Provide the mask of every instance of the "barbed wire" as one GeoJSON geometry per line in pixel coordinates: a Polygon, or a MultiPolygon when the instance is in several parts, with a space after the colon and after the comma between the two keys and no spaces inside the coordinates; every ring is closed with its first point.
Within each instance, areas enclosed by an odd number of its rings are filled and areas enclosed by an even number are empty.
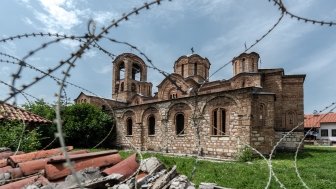
{"type": "Polygon", "coordinates": [[[299,20],[297,21],[302,21],[306,23],[316,24],[320,24],[322,26],[336,26],[336,22],[330,21],[314,20],[316,19],[307,18],[299,16],[289,11],[288,10],[286,6],[284,4],[282,0],[267,0],[270,2],[272,1],[274,4],[274,6],[278,6],[278,9],[281,10],[282,13],[286,13],[285,14],[290,16],[290,18],[295,19],[299,20]]]}
{"type": "MultiPolygon", "coordinates": [[[[160,69],[149,59],[147,55],[131,43],[119,41],[106,36],[112,27],[118,27],[121,22],[129,20],[130,16],[139,14],[139,11],[148,9],[155,4],[160,5],[161,1],[157,0],[145,4],[139,8],[135,8],[130,12],[125,14],[117,20],[113,20],[111,24],[102,28],[99,34],[95,34],[96,29],[95,26],[90,26],[91,22],[88,25],[88,34],[79,37],[56,34],[35,33],[19,35],[0,40],[0,43],[32,37],[42,37],[46,36],[51,37],[56,37],[57,39],[44,43],[38,48],[30,52],[20,60],[10,55],[0,52],[0,55],[16,60],[18,62],[0,59],[0,62],[9,63],[19,65],[19,69],[12,77],[12,83],[8,84],[0,80],[1,83],[11,88],[11,92],[4,102],[14,98],[14,103],[18,94],[26,95],[26,89],[44,78],[49,77],[55,80],[59,86],[59,90],[55,95],[57,98],[56,115],[57,131],[55,139],[58,138],[61,144],[62,149],[67,161],[67,165],[74,175],[78,185],[82,188],[81,184],[78,179],[72,163],[69,158],[65,149],[65,143],[62,130],[62,121],[60,112],[62,92],[66,95],[65,91],[67,85],[71,85],[82,90],[98,96],[85,88],[67,81],[70,76],[70,72],[75,66],[76,61],[80,59],[83,54],[91,47],[94,47],[108,56],[113,60],[117,56],[103,47],[97,42],[104,38],[114,43],[122,44],[130,47],[146,59],[148,63],[146,66],[157,71],[167,78],[175,86],[177,90],[185,93],[170,74],[160,69]],[[27,59],[43,49],[48,47],[65,39],[76,40],[81,43],[78,50],[73,53],[66,59],[46,72],[26,63],[27,59]],[[34,81],[17,89],[15,84],[22,74],[24,66],[44,74],[41,76],[36,77],[34,81]],[[66,65],[68,65],[63,72],[63,78],[56,77],[51,74],[66,65]]],[[[164,137],[167,142],[162,144],[162,149],[167,148],[177,137],[182,135],[189,127],[195,132],[195,147],[197,150],[197,154],[193,168],[191,172],[191,179],[197,170],[198,161],[201,156],[202,148],[202,144],[200,135],[201,131],[201,120],[205,120],[198,107],[199,93],[200,86],[195,93],[195,103],[194,108],[190,110],[192,115],[190,119],[191,124],[184,127],[182,131],[172,136],[173,140],[168,141],[168,136],[164,137]]],[[[275,24],[271,28],[244,51],[245,52],[250,50],[272,32],[279,24],[283,18],[287,14],[296,19],[315,24],[328,25],[332,26],[336,25],[334,22],[325,22],[301,17],[289,12],[281,0],[277,1],[273,0],[274,4],[281,10],[281,15],[275,24]]],[[[292,132],[304,124],[300,123],[279,140],[273,148],[268,160],[264,155],[250,145],[245,143],[238,138],[238,142],[250,148],[267,161],[267,164],[270,171],[268,182],[265,188],[269,188],[273,176],[279,184],[281,188],[285,188],[273,171],[272,164],[272,154],[279,144],[292,132]]],[[[143,159],[141,151],[121,132],[122,138],[126,140],[131,147],[140,157],[140,165],[143,161],[143,159]]],[[[305,187],[308,188],[301,177],[297,167],[297,156],[298,150],[304,139],[302,140],[297,148],[295,156],[295,165],[297,176],[305,187]]],[[[215,74],[232,62],[232,59],[214,72],[204,81],[207,81],[215,74]]],[[[115,123],[105,138],[94,147],[99,146],[111,133],[114,126],[118,127],[117,123],[115,123]]],[[[101,100],[108,105],[112,115],[115,115],[113,108],[104,99],[100,97],[101,100]]],[[[167,133],[167,131],[161,131],[168,128],[168,121],[166,121],[167,126],[160,128],[161,133],[167,133]]],[[[225,134],[222,130],[215,128],[219,134],[225,134]]],[[[139,170],[134,174],[138,174],[139,170]]],[[[19,150],[20,145],[17,146],[19,150]]]]}

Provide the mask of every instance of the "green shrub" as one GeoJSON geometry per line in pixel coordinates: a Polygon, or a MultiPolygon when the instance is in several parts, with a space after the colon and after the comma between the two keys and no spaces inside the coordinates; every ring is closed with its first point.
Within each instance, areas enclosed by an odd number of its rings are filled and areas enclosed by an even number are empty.
{"type": "MultiPolygon", "coordinates": [[[[99,108],[90,104],[84,103],[79,104],[70,104],[68,105],[62,104],[61,111],[61,118],[63,122],[62,126],[66,144],[75,146],[77,148],[89,148],[93,147],[97,144],[104,139],[111,129],[113,125],[113,120],[111,116],[104,112],[99,108]]],[[[49,120],[53,121],[56,117],[55,108],[42,100],[39,100],[34,103],[23,105],[26,110],[41,116],[49,120]]],[[[37,126],[37,130],[42,136],[40,142],[45,146],[50,143],[53,139],[54,135],[57,131],[56,124],[52,123],[54,124],[42,125],[37,126]]],[[[115,140],[115,134],[112,132],[104,142],[98,147],[112,148],[115,140]]],[[[59,145],[58,140],[53,144],[53,148],[54,147],[59,145]]]]}
{"type": "Polygon", "coordinates": [[[0,124],[0,147],[8,147],[12,149],[13,151],[16,150],[19,144],[21,137],[21,141],[19,150],[26,152],[38,150],[41,146],[41,145],[39,141],[40,134],[38,133],[36,129],[28,130],[25,128],[23,123],[18,121],[1,121],[0,124]],[[22,130],[25,129],[24,131],[22,130]]]}
{"type": "Polygon", "coordinates": [[[253,159],[253,153],[251,149],[252,148],[247,147],[245,147],[241,149],[240,150],[237,156],[236,157],[237,161],[244,162],[252,161],[253,159]]]}
{"type": "MultiPolygon", "coordinates": [[[[63,122],[63,130],[65,135],[66,143],[73,146],[82,148],[93,147],[103,140],[111,129],[113,125],[113,121],[110,115],[106,114],[99,108],[95,106],[88,104],[85,103],[81,104],[75,104],[65,107],[61,113],[63,122]]],[[[110,147],[111,149],[115,134],[110,134],[108,138],[105,141],[100,147],[110,147]]]]}

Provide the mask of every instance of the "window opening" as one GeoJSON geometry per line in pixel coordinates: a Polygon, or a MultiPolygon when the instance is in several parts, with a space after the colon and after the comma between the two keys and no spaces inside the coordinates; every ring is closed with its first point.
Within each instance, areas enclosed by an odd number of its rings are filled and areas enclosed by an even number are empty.
{"type": "Polygon", "coordinates": [[[225,135],[226,125],[226,113],[225,109],[221,108],[218,108],[212,111],[212,135],[225,135]]]}
{"type": "Polygon", "coordinates": [[[119,66],[119,74],[117,78],[117,80],[123,80],[125,77],[125,65],[123,61],[119,66]]]}
{"type": "Polygon", "coordinates": [[[197,63],[194,63],[194,75],[197,75],[197,63]]]}
{"type": "Polygon", "coordinates": [[[321,137],[328,137],[328,129],[321,129],[321,137]]]}
{"type": "Polygon", "coordinates": [[[154,135],[155,133],[155,118],[152,114],[148,119],[148,135],[154,135]]]}
{"type": "Polygon", "coordinates": [[[127,135],[132,135],[132,126],[133,122],[132,124],[132,120],[133,119],[129,118],[127,120],[127,135]]]}
{"type": "Polygon", "coordinates": [[[141,79],[141,69],[139,64],[135,63],[133,63],[132,70],[132,79],[135,80],[140,81],[141,79]]]}
{"type": "Polygon", "coordinates": [[[182,113],[178,113],[176,116],[175,120],[176,126],[176,133],[177,135],[184,134],[184,115],[182,113]]]}

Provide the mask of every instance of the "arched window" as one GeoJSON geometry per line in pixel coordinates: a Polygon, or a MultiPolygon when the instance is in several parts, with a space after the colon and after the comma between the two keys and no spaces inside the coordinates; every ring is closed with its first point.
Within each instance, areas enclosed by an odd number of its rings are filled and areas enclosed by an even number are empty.
{"type": "Polygon", "coordinates": [[[221,108],[217,108],[212,111],[212,135],[225,135],[226,125],[226,113],[225,109],[221,108]]]}
{"type": "Polygon", "coordinates": [[[126,122],[126,135],[132,135],[132,129],[133,125],[132,118],[128,118],[126,122]]]}
{"type": "Polygon", "coordinates": [[[132,79],[135,80],[139,81],[143,78],[141,78],[141,73],[142,71],[140,65],[137,63],[133,63],[132,70],[132,79]]]}
{"type": "Polygon", "coordinates": [[[241,64],[241,72],[245,72],[245,58],[243,58],[241,64]]]}
{"type": "Polygon", "coordinates": [[[297,123],[296,122],[296,117],[295,112],[291,111],[288,111],[286,114],[286,129],[290,130],[291,129],[295,127],[297,123]]]}
{"type": "Polygon", "coordinates": [[[178,113],[175,118],[176,132],[177,136],[178,135],[184,134],[184,115],[182,113],[178,113]]]}
{"type": "Polygon", "coordinates": [[[263,103],[259,104],[259,111],[258,109],[259,114],[258,118],[259,120],[259,124],[260,126],[264,126],[266,125],[265,121],[266,117],[266,108],[265,104],[261,104],[263,103]]]}
{"type": "Polygon", "coordinates": [[[102,105],[102,110],[105,111],[106,110],[106,106],[104,105],[102,105]]]}
{"type": "Polygon", "coordinates": [[[155,119],[154,115],[150,115],[148,118],[148,135],[155,135],[155,119]]]}
{"type": "Polygon", "coordinates": [[[117,76],[117,80],[123,80],[125,77],[125,64],[123,61],[121,64],[120,62],[119,69],[119,73],[118,74],[120,75],[117,76]]]}

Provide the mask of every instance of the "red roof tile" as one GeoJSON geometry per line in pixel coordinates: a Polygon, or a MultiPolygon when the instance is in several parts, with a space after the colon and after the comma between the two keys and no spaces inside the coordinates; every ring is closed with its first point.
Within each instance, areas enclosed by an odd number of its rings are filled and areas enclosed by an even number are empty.
{"type": "Polygon", "coordinates": [[[0,119],[13,120],[19,120],[32,123],[49,123],[52,122],[42,117],[35,114],[29,112],[21,108],[5,103],[0,103],[0,119]]]}
{"type": "Polygon", "coordinates": [[[336,113],[329,113],[327,114],[320,114],[316,115],[312,114],[305,115],[304,126],[306,128],[316,127],[320,127],[320,124],[323,123],[336,123],[336,113]]]}

